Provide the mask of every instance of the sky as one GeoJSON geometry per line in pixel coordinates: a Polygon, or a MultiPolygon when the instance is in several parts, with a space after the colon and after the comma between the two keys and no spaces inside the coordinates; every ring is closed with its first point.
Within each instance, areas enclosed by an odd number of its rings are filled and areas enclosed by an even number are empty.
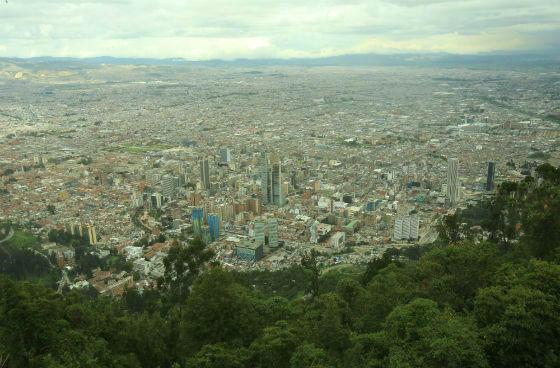
{"type": "Polygon", "coordinates": [[[86,57],[101,56],[162,58],[184,58],[190,60],[253,58],[272,58],[317,57],[363,53],[419,53],[442,52],[464,54],[560,50],[560,0],[286,0],[28,0],[0,0],[0,56],[19,57],[52,56],[86,57]]]}

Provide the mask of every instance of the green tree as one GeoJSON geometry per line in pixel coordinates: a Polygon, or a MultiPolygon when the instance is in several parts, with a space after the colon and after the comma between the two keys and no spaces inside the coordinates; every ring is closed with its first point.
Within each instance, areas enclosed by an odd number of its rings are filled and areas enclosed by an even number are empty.
{"type": "Polygon", "coordinates": [[[207,263],[213,258],[214,254],[212,250],[207,248],[206,244],[201,239],[197,238],[185,246],[175,242],[168,254],[163,261],[165,269],[162,283],[170,288],[175,301],[183,301],[188,293],[190,287],[194,281],[202,271],[207,263]]]}
{"type": "Polygon", "coordinates": [[[303,344],[296,349],[290,360],[290,368],[328,368],[333,367],[330,362],[328,356],[324,350],[315,346],[314,344],[303,344]]]}
{"type": "Polygon", "coordinates": [[[182,318],[181,339],[188,350],[195,351],[204,345],[222,343],[238,344],[247,345],[255,338],[260,328],[260,320],[256,303],[248,290],[235,283],[233,277],[228,273],[220,268],[216,268],[205,273],[194,283],[192,291],[187,301],[182,318]]]}
{"type": "Polygon", "coordinates": [[[387,318],[386,325],[386,337],[390,343],[389,354],[389,367],[420,367],[424,368],[435,367],[488,367],[480,339],[476,332],[475,325],[470,320],[455,316],[449,311],[440,311],[435,302],[427,299],[416,299],[409,304],[396,307],[387,318]]]}
{"type": "Polygon", "coordinates": [[[460,241],[463,237],[461,225],[459,216],[456,214],[452,214],[443,217],[438,223],[437,228],[440,239],[445,243],[454,243],[460,241]]]}
{"type": "Polygon", "coordinates": [[[494,273],[500,262],[497,246],[492,243],[483,243],[473,244],[465,242],[460,242],[444,247],[435,248],[424,255],[419,262],[419,274],[425,295],[442,304],[448,304],[456,310],[472,308],[474,298],[478,289],[488,286],[492,282],[494,273]]]}
{"type": "Polygon", "coordinates": [[[300,340],[295,329],[289,327],[287,321],[279,321],[274,326],[265,328],[262,335],[251,343],[250,350],[251,355],[250,364],[251,367],[274,368],[289,368],[289,362],[293,352],[299,344],[300,340]]]}
{"type": "Polygon", "coordinates": [[[248,351],[244,348],[234,347],[230,347],[224,344],[214,344],[212,345],[205,345],[191,358],[187,362],[187,367],[206,368],[244,368],[248,359],[248,351]]]}
{"type": "Polygon", "coordinates": [[[301,335],[306,337],[306,339],[327,350],[336,353],[341,353],[350,345],[349,341],[351,332],[350,327],[350,312],[347,304],[339,295],[332,293],[328,293],[322,295],[310,302],[309,306],[300,320],[297,325],[301,335]]]}
{"type": "Polygon", "coordinates": [[[308,252],[302,257],[301,262],[302,267],[305,269],[308,276],[309,282],[308,286],[306,290],[312,297],[318,296],[320,291],[319,284],[320,270],[317,258],[319,254],[314,248],[309,252],[308,252]]]}
{"type": "Polygon", "coordinates": [[[554,367],[560,365],[558,341],[560,337],[560,308],[557,297],[550,297],[540,291],[519,286],[510,289],[499,287],[493,287],[482,289],[477,296],[474,311],[477,322],[487,343],[486,352],[492,367],[554,367]]]}
{"type": "Polygon", "coordinates": [[[366,292],[358,298],[357,305],[357,319],[355,322],[356,329],[360,332],[371,332],[380,330],[385,319],[390,312],[398,305],[406,303],[412,300],[415,296],[419,295],[419,286],[417,282],[417,266],[412,263],[401,264],[399,265],[393,263],[379,272],[366,287],[366,292]]]}
{"type": "Polygon", "coordinates": [[[379,333],[365,334],[361,334],[353,337],[351,341],[351,347],[345,352],[342,366],[345,368],[356,368],[360,367],[377,368],[384,368],[388,366],[389,347],[390,343],[387,338],[384,332],[377,332],[379,333]]]}

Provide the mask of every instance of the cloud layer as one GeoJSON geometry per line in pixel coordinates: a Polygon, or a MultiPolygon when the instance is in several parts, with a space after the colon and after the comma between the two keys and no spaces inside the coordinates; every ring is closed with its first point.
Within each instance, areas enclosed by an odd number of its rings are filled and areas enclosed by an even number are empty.
{"type": "Polygon", "coordinates": [[[277,58],[326,56],[355,53],[434,52],[469,53],[504,51],[560,50],[560,0],[315,0],[150,0],[9,0],[0,2],[0,56],[66,56],[85,57],[107,55],[122,57],[153,57],[157,58],[180,57],[192,60],[248,58],[277,58]]]}

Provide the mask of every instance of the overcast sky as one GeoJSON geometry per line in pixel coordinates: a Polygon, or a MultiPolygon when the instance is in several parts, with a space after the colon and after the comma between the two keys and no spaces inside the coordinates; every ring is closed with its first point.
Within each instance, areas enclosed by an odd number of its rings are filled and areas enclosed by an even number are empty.
{"type": "Polygon", "coordinates": [[[180,57],[190,60],[277,57],[311,57],[358,53],[435,52],[466,53],[560,49],[560,0],[280,0],[42,0],[0,0],[0,56],[66,56],[85,57],[106,55],[122,57],[153,57],[157,58],[180,57]]]}

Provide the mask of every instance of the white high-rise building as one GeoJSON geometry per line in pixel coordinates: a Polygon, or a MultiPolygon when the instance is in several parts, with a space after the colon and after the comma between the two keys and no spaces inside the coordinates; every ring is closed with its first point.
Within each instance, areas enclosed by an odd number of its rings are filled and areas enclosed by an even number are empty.
{"type": "Polygon", "coordinates": [[[418,215],[411,215],[409,216],[398,216],[395,220],[395,224],[393,238],[395,240],[408,240],[410,239],[414,240],[418,239],[419,225],[419,219],[418,215]]]}
{"type": "Polygon", "coordinates": [[[396,240],[404,239],[403,238],[403,221],[402,217],[397,217],[395,221],[393,238],[396,240]]]}
{"type": "Polygon", "coordinates": [[[458,162],[459,163],[457,158],[449,158],[448,162],[447,183],[447,195],[449,202],[451,206],[455,206],[457,202],[459,195],[458,167],[458,162]]]}
{"type": "Polygon", "coordinates": [[[176,182],[174,177],[170,175],[165,175],[162,177],[161,186],[161,190],[164,197],[169,198],[173,198],[174,194],[175,194],[176,182]]]}

